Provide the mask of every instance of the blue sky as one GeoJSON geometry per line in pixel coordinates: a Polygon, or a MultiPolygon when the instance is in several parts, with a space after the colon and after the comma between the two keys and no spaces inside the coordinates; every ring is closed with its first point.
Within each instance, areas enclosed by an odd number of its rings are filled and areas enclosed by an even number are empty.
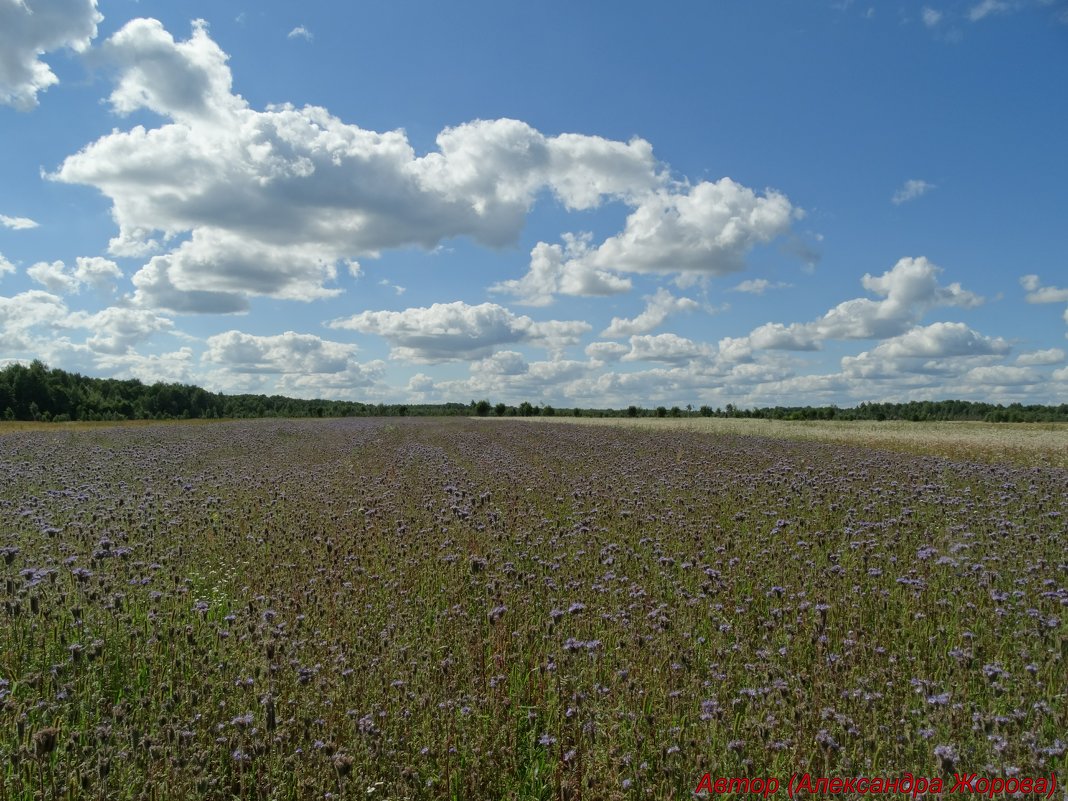
{"type": "Polygon", "coordinates": [[[816,404],[940,398],[1058,403],[1068,400],[1068,91],[1068,4],[1055,0],[966,0],[962,2],[683,2],[670,4],[542,2],[162,2],[119,0],[0,0],[0,360],[34,359],[86,374],[196,383],[211,389],[378,401],[528,401],[563,406],[816,404]]]}

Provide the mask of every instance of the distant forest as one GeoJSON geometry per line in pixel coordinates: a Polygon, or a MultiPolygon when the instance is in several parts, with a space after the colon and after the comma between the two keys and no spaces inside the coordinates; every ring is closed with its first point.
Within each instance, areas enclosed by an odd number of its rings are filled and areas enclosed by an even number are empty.
{"type": "Polygon", "coordinates": [[[145,384],[138,380],[99,379],[48,367],[38,360],[27,366],[16,362],[0,369],[0,419],[28,421],[115,421],[141,419],[190,419],[287,417],[438,416],[442,415],[523,416],[678,417],[696,416],[804,420],[872,420],[1030,422],[1068,421],[1068,404],[1054,406],[1011,404],[1007,406],[961,400],[915,401],[904,403],[863,403],[854,408],[824,407],[770,407],[745,410],[728,403],[724,408],[664,406],[645,408],[633,404],[624,409],[561,408],[525,401],[515,406],[486,400],[439,404],[373,404],[350,401],[297,399],[281,396],[212,393],[196,386],[173,383],[145,384]]]}

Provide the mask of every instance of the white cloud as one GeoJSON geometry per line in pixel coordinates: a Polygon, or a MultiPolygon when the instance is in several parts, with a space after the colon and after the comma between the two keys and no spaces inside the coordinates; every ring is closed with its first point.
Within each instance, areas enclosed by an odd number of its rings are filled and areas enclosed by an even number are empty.
{"type": "Polygon", "coordinates": [[[310,373],[288,372],[282,374],[276,384],[278,391],[292,397],[315,398],[331,397],[339,399],[358,400],[366,400],[371,392],[379,389],[386,374],[387,363],[381,360],[373,360],[365,363],[350,361],[346,369],[341,371],[321,373],[310,373]]]}
{"type": "Polygon", "coordinates": [[[392,357],[412,362],[431,363],[482,358],[490,355],[497,346],[522,343],[538,345],[555,352],[577,343],[580,337],[591,329],[588,323],[577,321],[554,321],[536,322],[525,316],[518,316],[497,304],[487,303],[472,305],[459,301],[451,303],[437,303],[429,307],[411,308],[401,311],[369,311],[326,323],[331,328],[352,330],[383,336],[390,344],[392,357]]]}
{"type": "Polygon", "coordinates": [[[39,326],[50,326],[62,324],[68,317],[69,311],[65,303],[59,296],[40,290],[30,290],[11,297],[0,296],[0,334],[3,338],[5,351],[12,352],[26,348],[27,336],[30,330],[39,326]]]}
{"type": "Polygon", "coordinates": [[[198,20],[187,41],[176,41],[157,20],[135,19],[114,34],[101,49],[119,71],[110,102],[119,114],[146,108],[170,119],[156,128],[111,132],[66,159],[51,178],[96,187],[110,200],[119,231],[109,247],[113,255],[152,257],[133,278],[137,304],[180,311],[242,311],[252,295],[309,300],[333,294],[338,264],[376,255],[384,249],[416,245],[431,250],[450,237],[466,236],[495,248],[515,243],[536,197],[547,189],[567,210],[590,210],[611,199],[631,207],[623,232],[594,247],[582,236],[567,237],[562,245],[539,243],[532,252],[528,276],[494,286],[532,305],[547,305],[555,294],[602,295],[629,290],[626,272],[686,272],[719,274],[740,269],[749,249],[784,233],[799,213],[782,194],[769,189],[762,195],[727,178],[693,185],[672,183],[645,140],[616,141],[573,133],[547,137],[519,120],[478,120],[441,131],[434,151],[418,157],[403,131],[379,133],[342,122],[322,108],[282,105],[256,111],[234,92],[227,57],[198,20]]]}
{"type": "Polygon", "coordinates": [[[752,358],[753,345],[749,337],[725,337],[718,342],[717,353],[718,360],[725,364],[738,364],[750,362],[752,358]]]}
{"type": "Polygon", "coordinates": [[[529,372],[530,367],[524,357],[518,351],[500,351],[485,359],[472,363],[470,371],[492,375],[519,375],[529,372]]]}
{"type": "MultiPolygon", "coordinates": [[[[431,250],[449,237],[466,236],[493,248],[515,243],[537,195],[547,188],[567,209],[592,209],[608,198],[636,206],[667,181],[645,140],[621,142],[577,134],[546,136],[517,120],[478,120],[440,132],[436,151],[417,157],[403,131],[379,133],[342,122],[322,108],[282,105],[256,111],[234,92],[227,57],[198,21],[188,41],[176,42],[157,20],[140,19],[129,22],[101,48],[120,73],[110,101],[119,114],[146,108],[170,119],[158,127],[111,132],[66,159],[50,178],[94,186],[110,199],[119,229],[109,248],[114,255],[152,257],[133,278],[139,304],[183,311],[241,311],[253,295],[309,300],[331,294],[337,263],[377,255],[381,250],[414,245],[431,250]]],[[[552,291],[595,294],[625,290],[630,283],[593,267],[552,277],[552,291]]]]}
{"type": "Polygon", "coordinates": [[[1009,11],[1011,7],[1009,3],[1002,0],[981,0],[983,1],[975,5],[970,9],[968,14],[969,18],[972,22],[976,22],[990,15],[1009,11]]]}
{"type": "Polygon", "coordinates": [[[131,353],[134,346],[147,340],[156,333],[170,331],[173,326],[172,321],[149,310],[114,307],[110,307],[96,313],[73,312],[66,324],[91,331],[92,335],[86,339],[85,344],[94,352],[116,355],[131,353]]]}
{"type": "Polygon", "coordinates": [[[265,373],[338,373],[347,369],[351,358],[357,349],[355,345],[324,340],[314,335],[288,331],[281,335],[261,336],[231,330],[208,338],[203,361],[219,364],[234,372],[265,373]]]}
{"type": "Polygon", "coordinates": [[[41,60],[40,55],[66,47],[78,52],[86,51],[97,32],[97,25],[103,18],[97,10],[96,0],[3,0],[0,4],[0,104],[7,104],[25,112],[38,104],[37,94],[60,82],[48,64],[41,60]]]}
{"type": "Polygon", "coordinates": [[[24,217],[13,217],[0,214],[0,224],[7,228],[15,230],[25,230],[38,227],[38,223],[30,218],[24,217]]]}
{"type": "Polygon", "coordinates": [[[629,337],[630,351],[622,357],[623,361],[687,362],[698,358],[709,358],[715,353],[711,347],[671,333],[655,335],[637,335],[629,337]]]}
{"type": "Polygon", "coordinates": [[[497,283],[491,291],[510,292],[528,305],[548,305],[554,293],[577,295],[600,295],[627,290],[630,282],[615,273],[676,273],[682,275],[720,275],[743,269],[745,256],[754,247],[787,233],[793,220],[802,215],[783,194],[769,189],[762,195],[725,177],[719,181],[660,188],[640,196],[622,231],[593,248],[588,237],[565,236],[565,247],[540,242],[533,251],[529,271],[523,278],[497,283]]]}
{"type": "Polygon", "coordinates": [[[70,311],[63,299],[57,295],[39,290],[33,290],[10,297],[0,297],[0,340],[8,352],[29,351],[49,360],[60,361],[71,352],[81,354],[80,361],[106,355],[114,356],[132,353],[132,348],[160,332],[170,332],[173,327],[172,321],[149,310],[109,307],[94,313],[83,311],[70,311]],[[89,334],[82,344],[71,342],[63,332],[83,330],[89,334]]]}
{"type": "Polygon", "coordinates": [[[549,305],[557,294],[576,296],[604,296],[629,291],[632,285],[631,280],[615,275],[609,271],[597,269],[583,263],[582,257],[590,252],[589,235],[563,234],[564,246],[542,242],[537,243],[531,252],[528,273],[522,278],[500,282],[490,287],[490,292],[513,294],[520,305],[539,306],[549,305]]]}
{"type": "Polygon", "coordinates": [[[313,40],[313,35],[305,26],[301,25],[294,28],[287,34],[287,38],[292,39],[301,38],[309,42],[313,40]]]}
{"type": "Polygon", "coordinates": [[[1021,366],[1041,366],[1058,364],[1064,361],[1066,355],[1064,350],[1057,348],[1049,348],[1051,349],[1038,350],[1019,354],[1015,362],[1021,366]]]}
{"type": "Polygon", "coordinates": [[[863,288],[883,298],[879,300],[859,298],[842,302],[814,322],[788,325],[769,324],[756,330],[754,334],[767,344],[757,346],[789,349],[811,349],[823,340],[884,339],[900,335],[914,325],[928,309],[938,306],[954,306],[969,308],[982,304],[983,299],[955,282],[946,286],[940,286],[936,278],[942,270],[924,257],[900,259],[893,268],[879,276],[865,275],[862,279],[863,288]]]}
{"type": "Polygon", "coordinates": [[[422,373],[417,373],[408,380],[406,388],[409,393],[417,394],[425,396],[435,391],[435,383],[432,377],[422,373]]]}
{"type": "Polygon", "coordinates": [[[608,239],[581,259],[588,266],[622,272],[691,272],[720,275],[742,269],[744,256],[753,246],[770,240],[786,232],[797,212],[783,194],[770,190],[762,196],[728,178],[723,178],[716,182],[701,182],[678,193],[662,190],[648,195],[627,218],[624,231],[608,239]]]}
{"type": "Polygon", "coordinates": [[[901,357],[918,357],[939,358],[949,356],[967,356],[997,354],[1002,355],[1010,351],[1010,344],[1003,339],[986,337],[971,329],[963,323],[937,322],[924,327],[916,327],[904,334],[881,343],[875,350],[876,354],[890,358],[901,357]]]}
{"type": "Polygon", "coordinates": [[[177,43],[158,20],[135,18],[106,41],[102,48],[103,55],[122,70],[117,85],[109,99],[115,111],[124,115],[145,107],[165,117],[193,124],[209,120],[221,121],[247,107],[243,99],[231,93],[231,74],[226,62],[228,57],[209,36],[206,21],[193,21],[191,39],[177,43]]]}
{"type": "Polygon", "coordinates": [[[936,27],[940,22],[943,16],[943,13],[937,10],[925,6],[922,10],[922,18],[924,25],[930,28],[936,27]]]}
{"type": "Polygon", "coordinates": [[[76,267],[73,274],[75,279],[81,284],[91,286],[100,291],[104,291],[113,287],[115,280],[122,278],[123,274],[121,270],[115,262],[101,257],[76,257],[76,267]]]}
{"type": "Polygon", "coordinates": [[[753,330],[748,336],[749,344],[754,348],[767,350],[809,351],[818,349],[821,339],[815,327],[810,324],[796,324],[784,325],[780,323],[767,323],[753,330]]]}
{"type": "Polygon", "coordinates": [[[0,277],[6,274],[15,273],[17,268],[0,252],[0,277]]]}
{"type": "Polygon", "coordinates": [[[220,369],[205,376],[213,386],[225,391],[274,391],[294,397],[311,398],[327,397],[357,399],[365,397],[367,390],[379,384],[385,376],[386,364],[379,359],[360,364],[354,357],[358,349],[354,344],[326,340],[314,335],[288,331],[279,335],[262,336],[231,330],[208,338],[201,362],[219,365],[220,369]]]}
{"type": "Polygon", "coordinates": [[[1022,277],[1019,282],[1027,292],[1026,301],[1033,304],[1068,302],[1068,288],[1061,288],[1050,286],[1042,286],[1039,276],[1031,274],[1022,277]]]}
{"type": "Polygon", "coordinates": [[[891,200],[896,206],[919,197],[927,193],[936,187],[935,185],[923,180],[913,179],[906,181],[904,185],[896,191],[891,200]]]}
{"type": "Polygon", "coordinates": [[[78,293],[84,285],[91,285],[98,290],[103,291],[113,287],[114,280],[122,277],[122,272],[114,262],[100,257],[77,257],[75,269],[71,270],[60,260],[49,263],[40,261],[27,269],[27,275],[36,282],[41,284],[51,291],[65,293],[78,293]]]}
{"type": "Polygon", "coordinates": [[[77,292],[79,287],[77,279],[67,271],[63,261],[58,260],[50,263],[44,262],[37,262],[27,269],[27,275],[33,280],[52,292],[68,293],[77,292]]]}
{"type": "Polygon", "coordinates": [[[393,284],[387,279],[383,278],[377,283],[380,285],[392,289],[398,296],[403,294],[407,291],[406,287],[393,284]]]}
{"type": "Polygon", "coordinates": [[[118,378],[135,378],[147,383],[164,382],[196,383],[199,379],[193,371],[194,355],[191,347],[182,347],[176,351],[159,354],[141,354],[130,352],[119,354],[101,354],[96,357],[95,362],[97,369],[118,378]]]}
{"type": "Polygon", "coordinates": [[[1026,367],[999,365],[977,367],[967,372],[963,377],[965,381],[972,382],[980,385],[996,387],[1005,387],[1037,384],[1044,379],[1039,373],[1026,367]]]}
{"type": "Polygon", "coordinates": [[[731,291],[763,295],[767,290],[789,288],[794,285],[784,282],[771,282],[766,279],[747,279],[732,287],[731,291]]]}
{"type": "Polygon", "coordinates": [[[868,360],[881,361],[903,359],[943,359],[951,357],[964,357],[1002,355],[1007,354],[1011,347],[1004,339],[987,337],[975,331],[962,323],[938,322],[926,326],[916,327],[903,334],[884,341],[871,351],[862,353],[857,357],[845,357],[842,362],[851,364],[868,360]]]}
{"type": "Polygon", "coordinates": [[[645,297],[646,303],[644,310],[632,319],[614,317],[607,329],[602,332],[601,337],[618,338],[647,333],[660,325],[673,314],[683,312],[691,312],[701,307],[699,303],[689,298],[677,298],[661,286],[654,295],[645,297]]]}
{"type": "Polygon", "coordinates": [[[585,347],[584,351],[589,358],[596,361],[605,363],[618,361],[626,354],[630,351],[629,347],[621,343],[611,342],[594,342],[589,344],[585,347]]]}

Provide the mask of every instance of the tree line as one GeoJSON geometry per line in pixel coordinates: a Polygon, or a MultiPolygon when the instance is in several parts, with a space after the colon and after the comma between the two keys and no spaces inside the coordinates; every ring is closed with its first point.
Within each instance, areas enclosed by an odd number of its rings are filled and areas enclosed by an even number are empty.
{"type": "Polygon", "coordinates": [[[317,399],[311,400],[272,395],[214,393],[193,385],[157,382],[149,385],[138,380],[100,379],[45,366],[40,360],[27,365],[13,362],[0,370],[0,417],[6,420],[39,421],[116,421],[138,419],[209,419],[213,418],[413,416],[469,415],[502,417],[565,416],[620,417],[728,417],[797,420],[872,420],[1024,422],[1068,422],[1068,404],[1054,406],[1011,404],[1006,406],[965,400],[915,401],[904,403],[863,403],[851,409],[834,406],[774,407],[743,409],[731,404],[714,409],[707,405],[644,407],[633,404],[624,409],[598,408],[561,408],[524,401],[514,406],[485,400],[436,404],[389,404],[317,399]]]}

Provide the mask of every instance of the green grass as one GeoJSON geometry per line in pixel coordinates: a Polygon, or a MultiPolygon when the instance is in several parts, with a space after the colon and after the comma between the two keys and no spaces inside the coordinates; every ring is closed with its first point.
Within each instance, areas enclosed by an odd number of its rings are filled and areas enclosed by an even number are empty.
{"type": "Polygon", "coordinates": [[[996,776],[1066,772],[1068,630],[1064,574],[1068,471],[771,436],[752,427],[709,434],[675,421],[641,428],[452,420],[285,421],[24,431],[0,438],[0,680],[0,799],[78,798],[364,799],[686,799],[702,775],[946,775],[954,769],[996,776]],[[34,739],[47,728],[58,729],[54,750],[44,752],[34,739]]]}

